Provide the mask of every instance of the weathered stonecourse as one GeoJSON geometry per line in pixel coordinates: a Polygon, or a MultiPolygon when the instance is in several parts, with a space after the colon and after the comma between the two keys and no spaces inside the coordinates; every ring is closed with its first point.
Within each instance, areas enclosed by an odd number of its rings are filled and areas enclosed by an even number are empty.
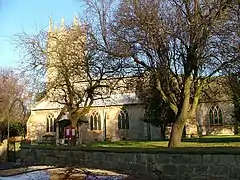
{"type": "Polygon", "coordinates": [[[0,145],[0,164],[8,162],[7,161],[7,151],[8,141],[7,140],[3,140],[2,144],[1,142],[0,145]]]}
{"type": "Polygon", "coordinates": [[[34,150],[27,146],[22,147],[21,154],[22,162],[26,164],[36,164],[59,165],[76,166],[109,170],[139,177],[147,177],[153,179],[170,180],[168,179],[184,180],[200,179],[233,180],[240,179],[240,151],[231,149],[179,149],[145,150],[137,149],[133,150],[113,149],[96,149],[82,148],[57,147],[47,148],[40,147],[34,150]]]}

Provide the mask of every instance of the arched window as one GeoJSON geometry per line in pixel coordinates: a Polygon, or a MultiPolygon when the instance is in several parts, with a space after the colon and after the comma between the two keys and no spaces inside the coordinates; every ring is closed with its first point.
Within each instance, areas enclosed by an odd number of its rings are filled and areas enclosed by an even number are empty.
{"type": "Polygon", "coordinates": [[[101,130],[101,118],[99,113],[95,111],[91,114],[90,118],[90,122],[89,124],[90,126],[90,130],[101,130]]]}
{"type": "Polygon", "coordinates": [[[126,110],[121,110],[118,115],[118,129],[129,129],[129,116],[126,110]]]}
{"type": "Polygon", "coordinates": [[[209,119],[210,125],[221,125],[223,124],[222,119],[222,110],[218,107],[220,106],[211,106],[210,110],[209,111],[209,119]]]}
{"type": "Polygon", "coordinates": [[[56,132],[55,119],[53,114],[49,114],[46,119],[46,132],[56,132]]]}

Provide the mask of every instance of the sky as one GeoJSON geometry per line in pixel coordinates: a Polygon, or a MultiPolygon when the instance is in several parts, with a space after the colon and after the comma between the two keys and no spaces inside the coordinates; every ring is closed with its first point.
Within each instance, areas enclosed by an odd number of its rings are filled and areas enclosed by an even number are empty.
{"type": "Polygon", "coordinates": [[[19,49],[17,51],[14,41],[16,39],[16,35],[23,32],[30,33],[36,33],[43,28],[47,29],[50,16],[54,23],[60,23],[63,16],[67,25],[68,24],[71,23],[76,15],[81,17],[81,14],[84,8],[82,0],[0,0],[0,67],[15,67],[19,64],[20,60],[19,49]]]}

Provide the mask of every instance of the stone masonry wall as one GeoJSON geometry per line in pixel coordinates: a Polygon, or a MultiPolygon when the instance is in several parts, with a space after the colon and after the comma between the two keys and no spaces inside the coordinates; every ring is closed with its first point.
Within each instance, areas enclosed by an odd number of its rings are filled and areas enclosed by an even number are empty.
{"type": "Polygon", "coordinates": [[[28,164],[32,164],[63,165],[68,165],[92,168],[97,168],[107,170],[111,170],[116,172],[125,173],[129,175],[134,175],[143,177],[148,175],[148,179],[175,180],[186,180],[184,179],[193,180],[235,180],[240,179],[240,151],[236,153],[236,151],[231,149],[225,149],[222,151],[210,149],[199,150],[195,148],[186,150],[182,149],[173,150],[169,149],[155,150],[141,150],[137,149],[133,150],[113,149],[91,149],[87,148],[75,149],[71,149],[66,147],[62,148],[59,147],[45,148],[36,147],[36,150],[29,146],[30,147],[22,147],[20,156],[23,163],[28,164]]]}
{"type": "Polygon", "coordinates": [[[1,142],[0,145],[0,164],[5,163],[7,160],[7,149],[8,141],[7,140],[3,140],[2,144],[1,142]]]}

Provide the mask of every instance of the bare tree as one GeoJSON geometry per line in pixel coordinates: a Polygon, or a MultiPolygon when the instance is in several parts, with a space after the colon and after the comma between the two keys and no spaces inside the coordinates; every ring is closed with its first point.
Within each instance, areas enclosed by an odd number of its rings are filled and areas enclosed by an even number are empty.
{"type": "Polygon", "coordinates": [[[32,72],[37,75],[38,79],[46,75],[46,97],[51,101],[64,105],[64,109],[68,114],[73,126],[76,126],[78,120],[88,112],[95,100],[109,97],[109,96],[117,81],[108,79],[109,77],[113,77],[118,74],[118,70],[121,66],[113,60],[113,58],[104,52],[96,49],[98,41],[91,36],[91,30],[85,25],[80,25],[78,19],[75,17],[73,24],[67,27],[62,20],[62,23],[60,29],[54,28],[50,19],[49,32],[41,31],[35,35],[31,35],[23,33],[18,36],[18,45],[25,50],[26,55],[23,64],[26,68],[27,72],[32,72]]]}
{"type": "Polygon", "coordinates": [[[0,118],[1,127],[0,125],[1,140],[6,134],[8,121],[10,125],[11,124],[18,123],[24,124],[26,123],[27,115],[28,115],[27,110],[28,103],[26,102],[29,102],[31,98],[31,94],[28,93],[27,88],[27,84],[24,78],[22,77],[20,78],[17,73],[10,69],[1,69],[0,72],[0,118]]]}
{"type": "Polygon", "coordinates": [[[122,0],[115,3],[106,0],[98,1],[86,0],[87,8],[94,10],[92,11],[98,19],[101,33],[97,34],[104,40],[104,50],[113,56],[122,58],[129,63],[137,65],[143,68],[144,72],[148,72],[152,73],[157,81],[155,88],[157,89],[162,98],[174,112],[176,118],[173,124],[169,143],[169,147],[175,147],[180,145],[183,129],[186,122],[194,122],[196,117],[196,109],[204,87],[210,83],[212,76],[220,74],[224,68],[236,61],[236,56],[230,56],[227,46],[232,43],[236,28],[232,28],[228,29],[229,23],[232,25],[230,19],[235,1],[225,0],[210,1],[190,0],[173,0],[169,1],[163,0],[122,0]],[[111,3],[115,4],[112,10],[111,3]]]}
{"type": "Polygon", "coordinates": [[[232,40],[224,50],[228,53],[228,56],[234,59],[236,59],[235,63],[231,64],[232,65],[228,68],[226,70],[228,77],[228,84],[230,88],[229,89],[231,92],[232,99],[234,106],[233,114],[232,115],[235,120],[236,120],[236,124],[238,125],[240,120],[240,84],[239,80],[240,74],[240,65],[239,61],[240,57],[240,1],[238,1],[238,5],[237,3],[233,8],[231,12],[230,17],[228,24],[228,29],[231,29],[233,33],[232,34],[232,40]]]}

